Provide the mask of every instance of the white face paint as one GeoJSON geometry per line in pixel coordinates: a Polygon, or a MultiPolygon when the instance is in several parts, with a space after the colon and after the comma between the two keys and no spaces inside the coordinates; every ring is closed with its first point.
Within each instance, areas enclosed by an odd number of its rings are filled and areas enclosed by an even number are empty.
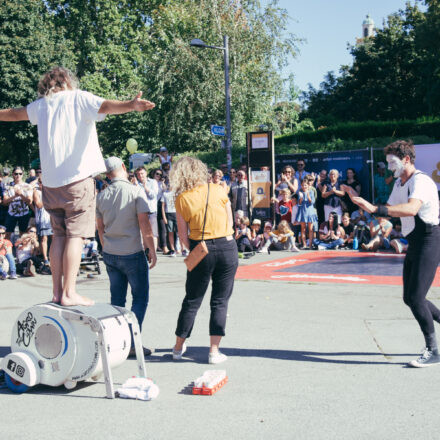
{"type": "Polygon", "coordinates": [[[394,178],[399,178],[403,172],[404,170],[404,165],[402,161],[397,156],[388,154],[386,158],[388,165],[388,169],[394,173],[394,178]]]}

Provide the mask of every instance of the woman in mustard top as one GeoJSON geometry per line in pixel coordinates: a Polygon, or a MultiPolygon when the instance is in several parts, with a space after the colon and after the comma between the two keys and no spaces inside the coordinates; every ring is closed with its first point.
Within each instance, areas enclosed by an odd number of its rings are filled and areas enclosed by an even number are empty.
{"type": "Polygon", "coordinates": [[[210,340],[209,363],[214,364],[226,361],[227,357],[218,350],[221,339],[225,334],[225,328],[228,304],[233,288],[235,274],[238,266],[238,255],[236,243],[233,237],[233,221],[229,198],[221,185],[207,184],[208,176],[207,167],[199,160],[189,157],[185,157],[174,163],[170,175],[170,180],[172,188],[176,195],[175,205],[179,236],[182,244],[191,250],[202,240],[202,233],[209,187],[209,195],[204,233],[204,237],[209,253],[203,259],[191,272],[187,272],[187,276],[185,288],[186,292],[178,319],[176,333],[176,343],[173,350],[173,360],[180,360],[186,349],[185,340],[190,337],[196,315],[201,304],[209,283],[212,278],[212,290],[210,304],[211,311],[209,324],[210,340]]]}

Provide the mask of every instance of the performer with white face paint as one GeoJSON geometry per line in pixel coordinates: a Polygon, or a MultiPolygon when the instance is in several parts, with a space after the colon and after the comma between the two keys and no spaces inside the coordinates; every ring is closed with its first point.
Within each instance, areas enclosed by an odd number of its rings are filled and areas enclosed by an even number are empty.
{"type": "Polygon", "coordinates": [[[436,185],[430,177],[414,167],[415,149],[412,143],[404,141],[396,141],[385,148],[386,159],[388,163],[388,168],[393,172],[396,179],[393,190],[386,205],[375,206],[365,200],[350,193],[349,188],[344,188],[350,195],[352,201],[370,213],[380,216],[401,217],[402,233],[407,239],[409,243],[403,269],[403,301],[408,305],[419,324],[425,338],[426,348],[418,359],[411,361],[408,365],[414,367],[427,367],[433,365],[440,364],[440,359],[433,321],[440,322],[440,310],[431,302],[427,300],[426,296],[433,281],[440,261],[439,201],[436,185]]]}

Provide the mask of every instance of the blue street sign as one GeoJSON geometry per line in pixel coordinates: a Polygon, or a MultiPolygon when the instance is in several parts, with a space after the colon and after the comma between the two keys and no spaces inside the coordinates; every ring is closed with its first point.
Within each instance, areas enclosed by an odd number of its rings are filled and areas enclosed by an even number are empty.
{"type": "Polygon", "coordinates": [[[220,136],[225,136],[225,127],[223,126],[211,125],[211,132],[213,135],[220,136]]]}

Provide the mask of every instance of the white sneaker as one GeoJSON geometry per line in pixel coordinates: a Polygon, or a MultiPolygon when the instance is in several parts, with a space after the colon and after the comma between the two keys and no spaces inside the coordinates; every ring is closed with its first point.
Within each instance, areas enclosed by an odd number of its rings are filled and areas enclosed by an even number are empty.
{"type": "Polygon", "coordinates": [[[258,250],[257,253],[266,253],[266,254],[268,253],[268,249],[266,248],[262,248],[258,250]]]}
{"type": "Polygon", "coordinates": [[[299,252],[299,250],[295,245],[291,247],[290,251],[293,252],[299,252]]]}
{"type": "Polygon", "coordinates": [[[172,354],[173,360],[181,360],[183,355],[186,351],[187,347],[185,343],[184,343],[181,351],[178,351],[173,348],[173,352],[172,354]]]}
{"type": "Polygon", "coordinates": [[[426,347],[424,351],[418,359],[409,362],[407,366],[418,368],[422,368],[440,364],[440,355],[436,354],[435,355],[433,351],[427,349],[426,347]]]}
{"type": "Polygon", "coordinates": [[[318,245],[318,250],[326,250],[327,248],[326,247],[322,245],[318,245]]]}
{"type": "Polygon", "coordinates": [[[209,353],[209,364],[218,364],[226,361],[228,357],[219,351],[218,351],[216,352],[209,353]]]}

